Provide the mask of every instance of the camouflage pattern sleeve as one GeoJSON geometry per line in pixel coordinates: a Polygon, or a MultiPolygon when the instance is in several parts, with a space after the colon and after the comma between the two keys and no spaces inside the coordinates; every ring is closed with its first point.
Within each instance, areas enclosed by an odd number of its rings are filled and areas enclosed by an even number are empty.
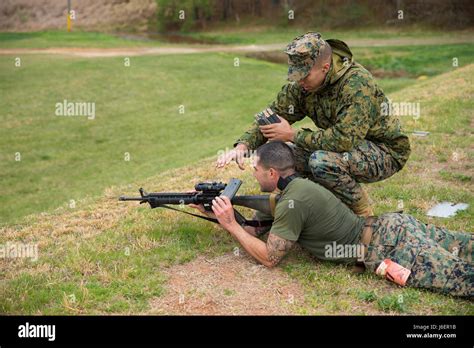
{"type": "Polygon", "coordinates": [[[283,86],[281,90],[278,94],[276,100],[272,102],[269,106],[275,113],[284,118],[291,124],[292,124],[302,119],[306,116],[305,112],[303,96],[303,91],[296,83],[292,82],[283,86]]]}
{"type": "Polygon", "coordinates": [[[245,144],[249,150],[254,150],[265,143],[266,143],[267,140],[263,135],[259,129],[258,125],[256,121],[254,121],[249,129],[234,143],[234,147],[241,143],[245,144]]]}
{"type": "Polygon", "coordinates": [[[336,117],[336,121],[334,125],[326,129],[321,129],[314,131],[310,129],[304,128],[298,131],[295,137],[295,144],[309,151],[323,150],[335,152],[345,152],[351,150],[362,142],[366,136],[371,124],[375,120],[377,113],[377,100],[373,97],[372,90],[365,79],[356,75],[352,78],[348,79],[346,84],[341,89],[335,109],[336,117]]]}
{"type": "MultiPolygon", "coordinates": [[[[275,113],[285,119],[291,124],[304,118],[305,116],[304,108],[302,106],[302,91],[296,83],[288,83],[282,87],[276,98],[268,107],[272,109],[275,113]]],[[[249,149],[253,150],[264,144],[267,140],[260,131],[257,123],[255,120],[251,127],[235,142],[234,146],[240,143],[246,144],[249,149]]]]}

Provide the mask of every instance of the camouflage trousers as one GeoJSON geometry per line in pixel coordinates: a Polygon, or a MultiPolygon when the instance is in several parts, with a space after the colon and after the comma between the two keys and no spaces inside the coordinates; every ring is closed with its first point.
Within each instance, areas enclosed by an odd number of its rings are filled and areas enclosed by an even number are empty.
{"type": "Polygon", "coordinates": [[[351,207],[363,198],[363,191],[360,183],[370,183],[383,180],[393,175],[401,169],[397,162],[393,158],[384,144],[376,144],[366,140],[356,147],[353,151],[340,153],[320,150],[311,153],[295,145],[291,145],[296,161],[296,170],[301,176],[306,177],[320,184],[332,192],[348,206],[351,207]]]}
{"type": "Polygon", "coordinates": [[[374,271],[383,260],[388,258],[411,270],[411,273],[407,281],[407,286],[428,289],[457,296],[474,297],[474,277],[473,250],[474,234],[462,232],[454,232],[429,224],[424,224],[410,215],[393,213],[380,215],[373,226],[373,234],[364,263],[367,270],[374,271]]]}

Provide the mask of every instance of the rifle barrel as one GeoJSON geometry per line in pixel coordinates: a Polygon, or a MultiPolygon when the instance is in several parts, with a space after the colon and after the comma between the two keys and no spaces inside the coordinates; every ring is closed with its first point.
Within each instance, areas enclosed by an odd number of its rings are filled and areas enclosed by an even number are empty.
{"type": "Polygon", "coordinates": [[[119,199],[119,201],[142,201],[143,199],[143,197],[134,197],[120,196],[119,199]]]}
{"type": "MultiPolygon", "coordinates": [[[[213,198],[219,195],[219,193],[206,194],[200,193],[180,193],[164,192],[162,193],[153,193],[147,194],[141,197],[134,197],[120,196],[118,201],[133,201],[148,202],[153,207],[157,207],[164,204],[176,205],[185,204],[210,204],[213,198]]],[[[270,195],[242,195],[232,197],[232,204],[260,211],[266,214],[271,214],[270,195]]]]}

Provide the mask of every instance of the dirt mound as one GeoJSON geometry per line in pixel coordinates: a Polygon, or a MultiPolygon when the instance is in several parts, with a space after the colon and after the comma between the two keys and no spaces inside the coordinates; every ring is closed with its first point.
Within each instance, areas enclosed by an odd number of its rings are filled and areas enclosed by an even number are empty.
{"type": "Polygon", "coordinates": [[[258,264],[250,257],[240,250],[239,253],[231,253],[212,259],[208,259],[202,256],[188,263],[171,267],[165,272],[169,278],[165,294],[150,301],[150,311],[146,314],[166,314],[179,315],[184,314],[207,315],[274,315],[295,314],[296,303],[301,304],[304,300],[302,287],[296,281],[292,280],[279,268],[270,269],[258,264]]]}
{"type": "MultiPolygon", "coordinates": [[[[104,31],[111,30],[126,30],[143,31],[147,30],[149,19],[156,15],[156,3],[152,0],[104,0],[100,1],[90,0],[75,1],[71,0],[71,9],[75,11],[75,19],[73,23],[73,28],[104,31]]],[[[0,31],[32,31],[54,29],[66,29],[67,2],[55,0],[1,0],[0,5],[0,31]]]]}

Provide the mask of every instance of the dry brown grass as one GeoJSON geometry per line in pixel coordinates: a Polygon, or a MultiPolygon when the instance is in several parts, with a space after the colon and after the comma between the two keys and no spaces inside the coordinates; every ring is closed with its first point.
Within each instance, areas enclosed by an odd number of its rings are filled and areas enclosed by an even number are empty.
{"type": "MultiPolygon", "coordinates": [[[[226,171],[213,168],[213,159],[206,159],[198,166],[194,165],[165,172],[139,183],[105,189],[103,196],[98,199],[87,198],[76,203],[76,208],[62,207],[50,213],[43,213],[29,216],[23,225],[0,227],[0,242],[15,241],[26,243],[38,243],[40,255],[49,256],[56,254],[67,253],[70,248],[87,242],[103,232],[114,228],[124,219],[139,219],[138,212],[138,204],[119,202],[117,196],[124,194],[136,196],[138,188],[142,186],[149,191],[155,191],[180,192],[193,190],[194,184],[200,181],[211,180],[227,182],[231,177],[243,178],[246,182],[242,191],[246,190],[255,192],[255,185],[251,179],[249,165],[244,173],[233,163],[226,171]]],[[[0,258],[0,265],[3,271],[3,279],[13,279],[18,271],[35,266],[31,264],[29,260],[0,258]]],[[[147,250],[158,246],[157,241],[151,241],[145,236],[139,234],[144,225],[137,224],[137,228],[132,228],[139,236],[135,238],[134,245],[138,250],[147,250]]],[[[157,211],[157,224],[161,221],[172,224],[179,217],[176,212],[164,210],[157,211]]],[[[113,248],[112,244],[107,248],[113,248]]]]}

